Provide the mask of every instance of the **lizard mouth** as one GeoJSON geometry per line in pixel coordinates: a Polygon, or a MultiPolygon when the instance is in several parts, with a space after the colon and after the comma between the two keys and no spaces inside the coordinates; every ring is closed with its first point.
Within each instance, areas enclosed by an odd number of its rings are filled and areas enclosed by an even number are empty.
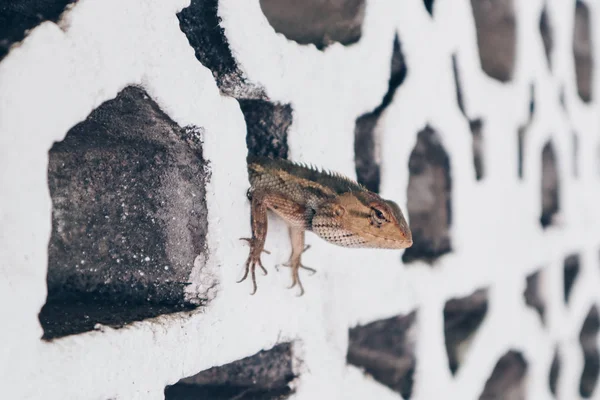
{"type": "Polygon", "coordinates": [[[378,247],[382,248],[397,249],[402,249],[407,248],[412,246],[413,242],[412,237],[409,238],[397,239],[384,236],[376,235],[370,233],[366,233],[366,236],[368,236],[374,240],[385,241],[384,245],[378,247]],[[386,243],[390,243],[390,246],[385,246],[386,243]]]}

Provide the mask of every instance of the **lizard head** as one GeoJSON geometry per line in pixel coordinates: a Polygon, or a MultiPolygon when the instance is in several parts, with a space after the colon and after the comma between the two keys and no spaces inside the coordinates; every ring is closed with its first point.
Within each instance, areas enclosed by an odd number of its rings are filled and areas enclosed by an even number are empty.
{"type": "Polygon", "coordinates": [[[392,201],[383,199],[374,193],[368,192],[355,193],[350,192],[339,196],[323,206],[315,214],[312,221],[312,230],[322,238],[332,243],[347,247],[357,247],[403,249],[412,246],[412,233],[398,205],[392,201]]]}

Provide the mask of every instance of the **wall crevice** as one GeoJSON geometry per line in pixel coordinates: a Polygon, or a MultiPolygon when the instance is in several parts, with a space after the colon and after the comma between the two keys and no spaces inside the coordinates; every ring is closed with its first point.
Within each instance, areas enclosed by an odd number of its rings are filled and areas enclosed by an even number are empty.
{"type": "Polygon", "coordinates": [[[397,89],[404,81],[407,74],[407,68],[398,35],[396,34],[394,39],[391,66],[391,74],[388,83],[388,89],[381,102],[372,112],[361,115],[356,121],[354,136],[355,164],[357,177],[357,181],[372,191],[378,193],[380,189],[380,182],[381,144],[377,136],[377,125],[380,118],[387,107],[391,104],[397,89]]]}

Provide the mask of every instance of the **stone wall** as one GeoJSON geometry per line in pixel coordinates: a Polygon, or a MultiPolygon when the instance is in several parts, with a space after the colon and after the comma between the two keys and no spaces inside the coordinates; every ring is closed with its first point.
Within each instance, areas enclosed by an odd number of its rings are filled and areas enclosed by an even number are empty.
{"type": "Polygon", "coordinates": [[[600,133],[597,25],[600,9],[593,1],[516,0],[329,0],[240,2],[236,0],[30,0],[18,2],[0,1],[0,317],[0,397],[16,399],[537,399],[598,398],[600,303],[600,133]],[[303,279],[306,295],[297,298],[288,270],[274,268],[290,255],[286,226],[277,218],[271,218],[263,261],[269,273],[258,277],[258,293],[252,297],[250,282],[239,283],[249,247],[238,239],[250,235],[247,153],[287,158],[344,173],[399,204],[411,222],[415,245],[406,251],[340,248],[308,234],[304,261],[318,272],[303,279]]]}

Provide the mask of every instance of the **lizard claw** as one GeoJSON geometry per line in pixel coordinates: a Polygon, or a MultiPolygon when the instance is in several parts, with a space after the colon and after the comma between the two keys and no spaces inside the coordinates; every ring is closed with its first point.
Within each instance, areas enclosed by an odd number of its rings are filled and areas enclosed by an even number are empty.
{"type": "Polygon", "coordinates": [[[300,290],[299,294],[296,296],[299,297],[303,296],[305,292],[302,284],[299,278],[298,270],[296,269],[293,273],[293,279],[292,284],[287,288],[290,289],[297,285],[299,286],[300,290]]]}
{"type": "Polygon", "coordinates": [[[302,269],[308,270],[313,275],[317,271],[309,267],[302,265],[299,258],[295,259],[292,259],[287,263],[281,265],[292,268],[292,284],[287,288],[290,289],[297,285],[300,290],[298,297],[303,296],[305,292],[299,276],[299,270],[302,269]]]}
{"type": "Polygon", "coordinates": [[[253,287],[253,291],[251,292],[251,296],[255,294],[257,290],[256,277],[256,273],[255,273],[257,264],[261,268],[263,275],[267,275],[268,273],[262,263],[260,257],[261,251],[256,251],[253,239],[241,238],[239,240],[245,240],[249,242],[251,247],[250,254],[246,262],[245,267],[245,271],[244,276],[236,283],[240,283],[243,281],[251,274],[251,276],[253,287]]]}

